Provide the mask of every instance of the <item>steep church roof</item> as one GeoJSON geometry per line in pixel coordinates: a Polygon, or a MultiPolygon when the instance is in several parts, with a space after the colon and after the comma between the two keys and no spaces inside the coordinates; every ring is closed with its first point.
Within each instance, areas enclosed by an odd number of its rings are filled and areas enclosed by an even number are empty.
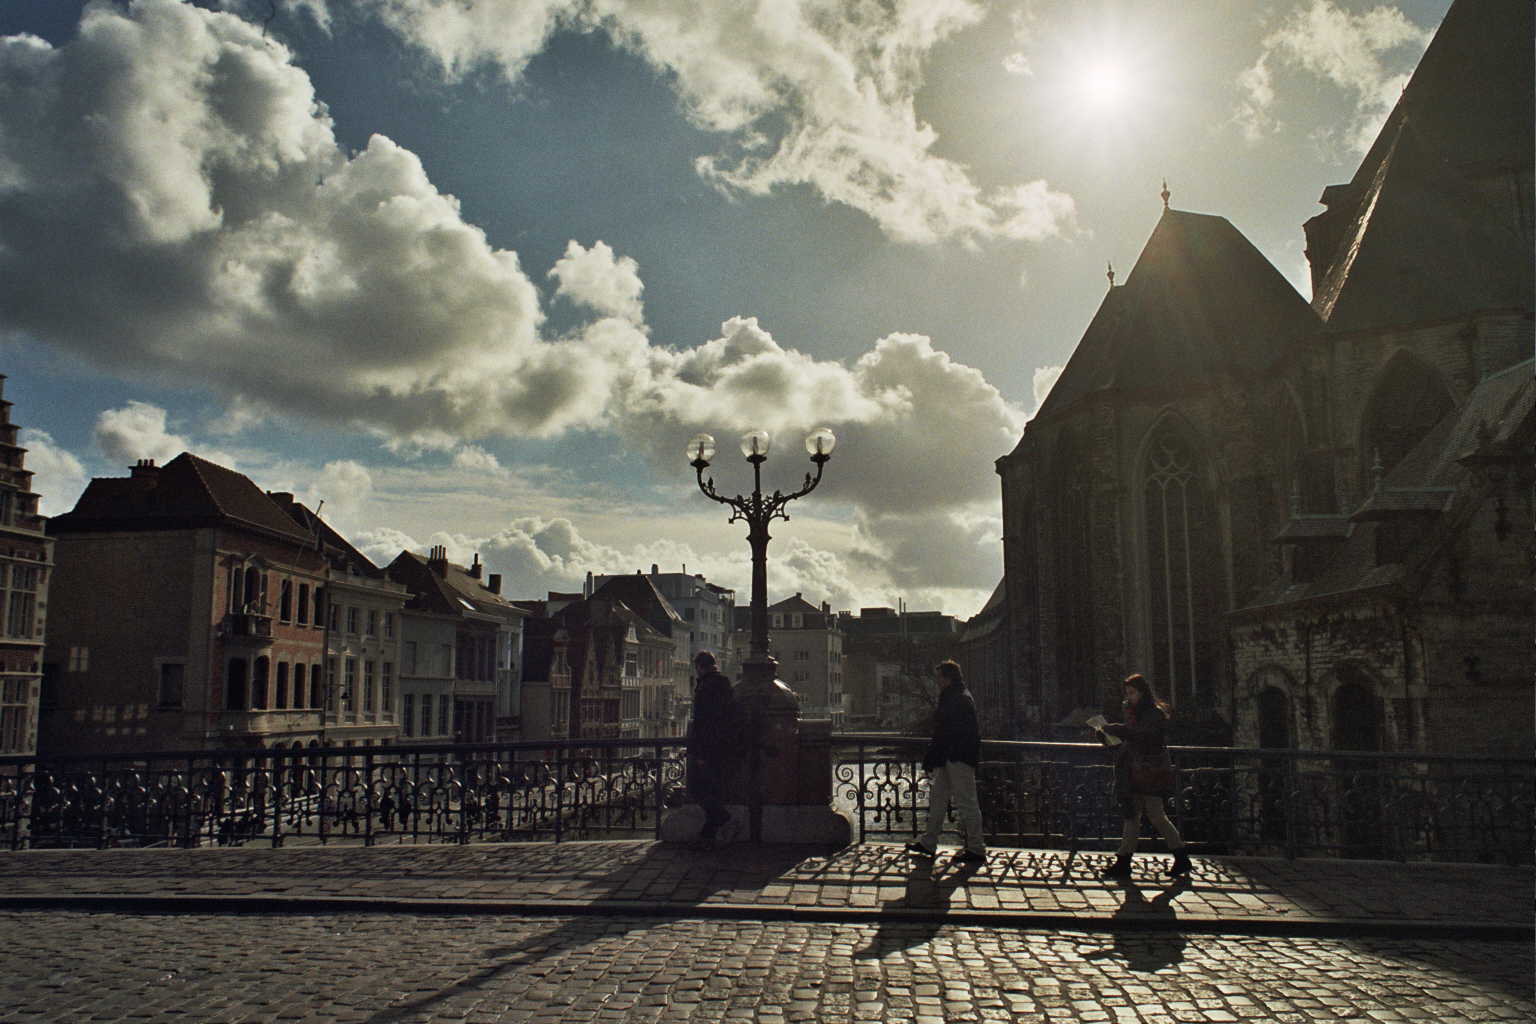
{"type": "Polygon", "coordinates": [[[1308,304],[1252,244],[1223,217],[1165,209],[1124,285],[1111,288],[1036,418],[1058,416],[1090,394],[1111,389],[1166,389],[1220,371],[1251,373],[1267,367],[1320,324],[1308,304]]]}
{"type": "Polygon", "coordinates": [[[1521,233],[1509,187],[1529,190],[1533,143],[1532,5],[1529,0],[1461,0],[1453,5],[1377,139],[1349,184],[1329,187],[1322,198],[1330,210],[1308,221],[1309,257],[1317,268],[1314,307],[1333,333],[1457,318],[1479,310],[1530,306],[1533,294],[1530,242],[1521,233]]]}

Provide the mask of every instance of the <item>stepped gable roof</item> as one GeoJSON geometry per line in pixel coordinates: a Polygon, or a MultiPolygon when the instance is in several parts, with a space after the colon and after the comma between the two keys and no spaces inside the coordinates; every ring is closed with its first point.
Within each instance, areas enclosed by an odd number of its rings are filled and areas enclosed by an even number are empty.
{"type": "Polygon", "coordinates": [[[1218,371],[1249,373],[1263,370],[1321,325],[1306,301],[1240,232],[1223,217],[1166,209],[1123,285],[1111,288],[1035,419],[1059,416],[1092,393],[1114,389],[1162,389],[1218,371]]]}
{"type": "Polygon", "coordinates": [[[612,577],[594,591],[592,597],[623,603],[632,611],[640,615],[653,629],[669,637],[678,635],[679,631],[686,632],[685,621],[645,574],[637,573],[612,577]]]}
{"type": "Polygon", "coordinates": [[[1325,203],[1355,203],[1350,219],[1332,253],[1312,253],[1313,261],[1327,260],[1313,303],[1333,333],[1456,318],[1478,310],[1532,305],[1533,258],[1502,193],[1492,201],[1477,182],[1532,166],[1535,75],[1532,49],[1533,17],[1531,0],[1459,0],[1451,8],[1381,132],[1348,186],[1332,186],[1323,194],[1325,203]]]}
{"type": "Polygon", "coordinates": [[[317,537],[288,516],[280,506],[245,475],[185,452],[162,467],[143,467],[127,478],[94,478],[71,511],[50,519],[49,532],[188,528],[210,526],[239,526],[306,546],[314,546],[317,537]]]}

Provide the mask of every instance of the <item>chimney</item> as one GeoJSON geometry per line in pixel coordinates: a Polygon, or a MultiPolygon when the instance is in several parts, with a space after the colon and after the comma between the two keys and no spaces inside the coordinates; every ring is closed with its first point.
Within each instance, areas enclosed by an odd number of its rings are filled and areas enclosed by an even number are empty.
{"type": "Polygon", "coordinates": [[[656,563],[652,563],[650,571],[650,575],[654,576],[659,574],[659,568],[656,563]]]}
{"type": "Polygon", "coordinates": [[[436,545],[429,550],[428,563],[431,570],[440,577],[445,575],[447,566],[446,549],[445,545],[436,545]]]}
{"type": "Polygon", "coordinates": [[[488,576],[488,588],[491,593],[499,595],[501,594],[502,575],[493,573],[488,576]]]}
{"type": "Polygon", "coordinates": [[[583,594],[583,598],[588,598],[592,595],[593,589],[593,572],[587,571],[583,594]]]}
{"type": "Polygon", "coordinates": [[[268,497],[278,504],[286,506],[293,503],[294,498],[292,492],[267,492],[268,497]]]}
{"type": "Polygon", "coordinates": [[[154,459],[150,458],[138,460],[135,465],[131,467],[131,475],[134,478],[145,477],[154,477],[159,473],[154,459]]]}
{"type": "Polygon", "coordinates": [[[472,578],[477,579],[481,579],[483,571],[478,552],[473,555],[473,561],[468,570],[468,575],[472,578]]]}

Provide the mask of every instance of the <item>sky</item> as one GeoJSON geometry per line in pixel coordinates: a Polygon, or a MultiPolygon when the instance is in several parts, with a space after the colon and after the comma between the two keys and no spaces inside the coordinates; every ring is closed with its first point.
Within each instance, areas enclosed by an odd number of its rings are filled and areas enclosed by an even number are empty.
{"type": "Polygon", "coordinates": [[[134,461],[193,452],[309,502],[376,562],[439,543],[465,564],[477,553],[516,598],[579,588],[586,573],[687,570],[747,595],[751,571],[744,527],[699,492],[684,450],[699,431],[717,438],[716,487],[734,495],[753,486],[736,439],[753,427],[772,434],[763,485],[790,491],[811,468],[802,439],[823,425],[839,438],[821,485],[772,527],[768,597],[975,614],[1002,576],[999,458],[1010,451],[1104,298],[1110,264],[1124,281],[1160,214],[1165,180],[1173,208],[1225,216],[1308,298],[1302,228],[1326,185],[1349,180],[1448,7],[1450,0],[1175,0],[228,0],[224,2],[8,0],[0,4],[0,367],[45,514],[67,512],[91,476],[123,476],[134,461]]]}

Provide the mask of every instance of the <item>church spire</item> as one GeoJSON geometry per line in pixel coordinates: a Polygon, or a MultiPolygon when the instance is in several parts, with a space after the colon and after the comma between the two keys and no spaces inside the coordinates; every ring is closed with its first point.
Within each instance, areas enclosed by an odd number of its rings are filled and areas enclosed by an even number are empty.
{"type": "Polygon", "coordinates": [[[1106,276],[1108,280],[1110,289],[1114,288],[1115,278],[1115,272],[1111,262],[1108,262],[1106,276]]]}

